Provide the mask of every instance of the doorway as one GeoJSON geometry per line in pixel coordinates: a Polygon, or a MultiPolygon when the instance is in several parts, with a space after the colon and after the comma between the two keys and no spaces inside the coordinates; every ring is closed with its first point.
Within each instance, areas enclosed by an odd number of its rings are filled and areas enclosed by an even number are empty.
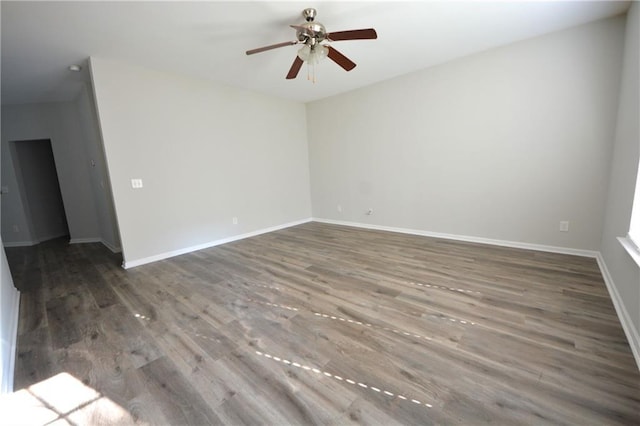
{"type": "Polygon", "coordinates": [[[40,140],[28,140],[11,142],[11,151],[19,189],[31,235],[31,240],[37,243],[69,235],[69,230],[50,139],[42,139],[40,140]]]}

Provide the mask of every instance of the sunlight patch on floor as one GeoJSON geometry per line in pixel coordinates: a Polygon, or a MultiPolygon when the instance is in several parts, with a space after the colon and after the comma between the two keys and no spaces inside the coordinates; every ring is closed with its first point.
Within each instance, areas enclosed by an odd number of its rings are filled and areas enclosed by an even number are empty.
{"type": "Polygon", "coordinates": [[[3,424],[10,424],[14,425],[27,424],[31,425],[60,424],[82,425],[89,424],[132,424],[137,422],[128,411],[94,389],[84,384],[78,379],[67,373],[62,373],[10,394],[0,397],[0,411],[3,424]]]}

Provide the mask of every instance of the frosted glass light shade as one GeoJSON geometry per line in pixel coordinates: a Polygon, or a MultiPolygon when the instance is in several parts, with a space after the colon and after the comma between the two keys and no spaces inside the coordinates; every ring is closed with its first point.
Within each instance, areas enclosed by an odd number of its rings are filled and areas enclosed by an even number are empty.
{"type": "Polygon", "coordinates": [[[321,61],[327,57],[329,51],[328,47],[322,45],[318,45],[311,47],[305,44],[298,52],[298,57],[309,64],[313,65],[317,64],[321,61]]]}

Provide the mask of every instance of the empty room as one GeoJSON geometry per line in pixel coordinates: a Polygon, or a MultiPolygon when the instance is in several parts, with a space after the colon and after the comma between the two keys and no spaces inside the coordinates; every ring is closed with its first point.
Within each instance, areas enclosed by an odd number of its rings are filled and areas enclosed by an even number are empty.
{"type": "Polygon", "coordinates": [[[337,1],[63,2],[1,1],[0,266],[0,424],[145,424],[160,425],[527,424],[640,425],[640,4],[628,1],[509,1],[341,2],[337,1]]]}

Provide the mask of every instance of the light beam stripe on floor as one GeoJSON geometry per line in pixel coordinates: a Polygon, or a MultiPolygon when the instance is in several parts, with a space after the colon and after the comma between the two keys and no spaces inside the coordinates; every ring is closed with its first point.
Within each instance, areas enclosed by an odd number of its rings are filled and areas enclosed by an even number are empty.
{"type": "Polygon", "coordinates": [[[481,297],[482,293],[481,292],[470,290],[455,287],[439,286],[440,285],[425,284],[411,281],[406,283],[413,285],[419,286],[424,288],[428,288],[444,290],[466,294],[480,295],[481,297]]]}
{"type": "Polygon", "coordinates": [[[392,398],[396,397],[401,400],[408,400],[418,405],[422,405],[428,408],[432,408],[434,405],[415,399],[411,399],[401,394],[395,394],[389,391],[369,385],[365,383],[335,375],[329,372],[323,371],[317,368],[289,361],[273,355],[259,351],[255,351],[255,354],[271,360],[300,368],[318,374],[322,373],[323,375],[340,381],[344,381],[350,384],[359,386],[360,388],[371,390],[377,393],[380,393],[392,398]]]}

